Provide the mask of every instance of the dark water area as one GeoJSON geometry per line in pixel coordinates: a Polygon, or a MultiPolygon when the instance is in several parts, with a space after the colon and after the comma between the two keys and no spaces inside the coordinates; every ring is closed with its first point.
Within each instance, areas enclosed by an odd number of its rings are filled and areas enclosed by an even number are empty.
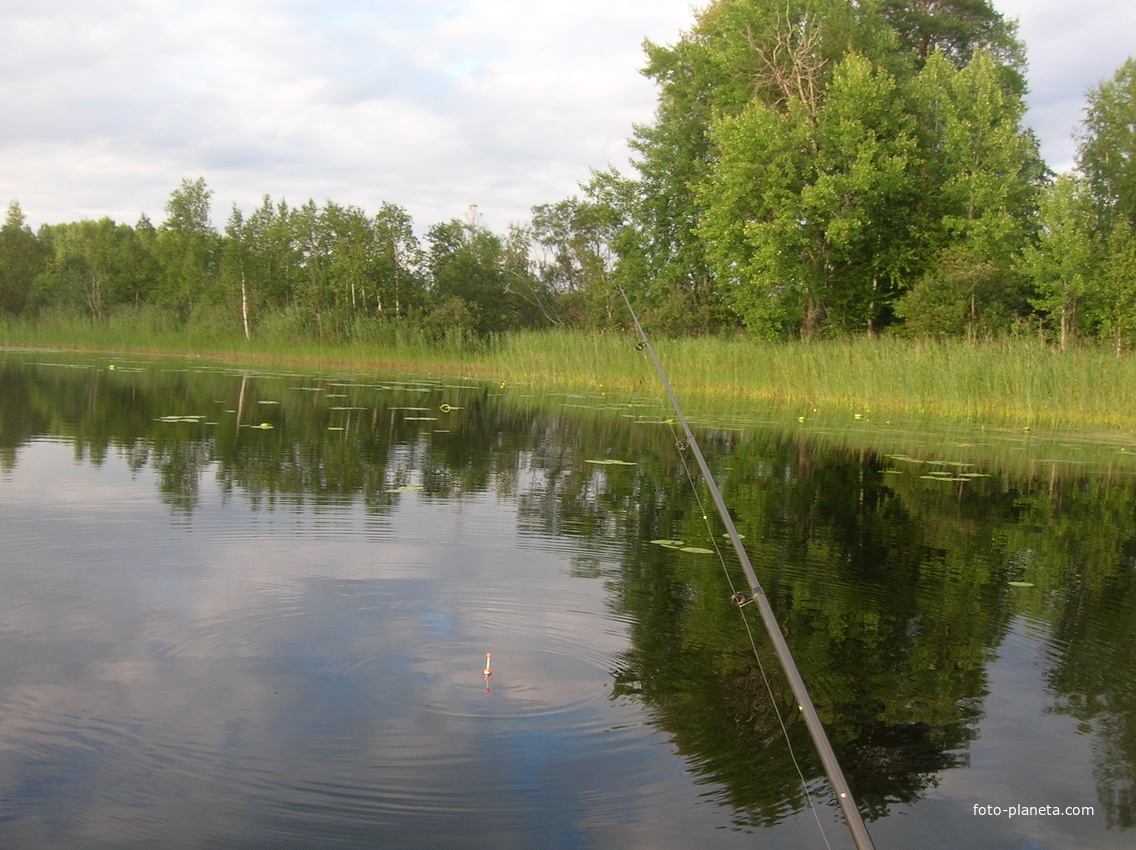
{"type": "MultiPolygon", "coordinates": [[[[729,603],[745,581],[702,484],[684,458],[660,400],[542,393],[531,388],[418,377],[295,374],[186,363],[0,351],[0,846],[13,848],[252,847],[673,848],[852,846],[756,613],[729,603]]],[[[715,426],[711,417],[698,437],[879,848],[1129,848],[1136,814],[1136,469],[1117,446],[1057,456],[1057,441],[985,448],[989,434],[912,438],[919,450],[752,422],[715,426]]]]}

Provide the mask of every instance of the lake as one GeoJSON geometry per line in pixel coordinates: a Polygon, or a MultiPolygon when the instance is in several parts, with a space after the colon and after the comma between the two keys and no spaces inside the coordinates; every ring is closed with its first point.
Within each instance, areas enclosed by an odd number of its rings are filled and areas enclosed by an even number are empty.
{"type": "MultiPolygon", "coordinates": [[[[745,579],[659,393],[630,397],[424,376],[295,373],[185,361],[5,351],[0,363],[0,847],[805,848],[852,845],[754,607],[730,604],[745,579]]],[[[1136,797],[1136,444],[1131,435],[1043,434],[1003,427],[950,428],[886,421],[886,415],[687,410],[878,848],[1130,848],[1136,797]]]]}

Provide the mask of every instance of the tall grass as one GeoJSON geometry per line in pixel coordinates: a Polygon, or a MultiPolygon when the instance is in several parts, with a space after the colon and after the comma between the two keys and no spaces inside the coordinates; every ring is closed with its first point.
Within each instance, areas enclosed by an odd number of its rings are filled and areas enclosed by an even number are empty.
{"type": "MultiPolygon", "coordinates": [[[[1051,427],[1132,427],[1136,419],[1136,359],[1089,346],[1061,352],[1034,339],[1008,339],[972,344],[962,340],[914,341],[891,338],[775,343],[724,337],[654,341],[654,346],[676,392],[693,402],[770,405],[812,415],[812,411],[872,413],[873,418],[912,417],[1051,427]]],[[[476,340],[458,332],[439,337],[411,325],[361,320],[335,332],[345,342],[321,343],[310,339],[310,331],[282,316],[275,327],[263,327],[253,341],[194,322],[179,330],[157,311],[132,312],[100,323],[67,315],[44,316],[34,324],[0,320],[0,345],[200,355],[240,362],[347,369],[359,372],[397,370],[494,378],[546,386],[637,391],[658,395],[657,377],[645,353],[635,350],[635,338],[626,333],[526,332],[476,340]]]]}
{"type": "MultiPolygon", "coordinates": [[[[681,394],[797,408],[802,412],[841,410],[889,415],[1062,427],[1093,426],[1131,427],[1136,421],[1136,360],[1096,348],[1077,348],[1063,352],[1031,339],[1006,339],[974,344],[962,340],[914,341],[891,338],[769,343],[738,337],[659,340],[653,344],[672,385],[681,394]]],[[[488,355],[501,374],[526,381],[632,388],[651,385],[656,379],[647,357],[634,349],[634,340],[624,336],[541,333],[511,336],[498,340],[488,355]]]]}

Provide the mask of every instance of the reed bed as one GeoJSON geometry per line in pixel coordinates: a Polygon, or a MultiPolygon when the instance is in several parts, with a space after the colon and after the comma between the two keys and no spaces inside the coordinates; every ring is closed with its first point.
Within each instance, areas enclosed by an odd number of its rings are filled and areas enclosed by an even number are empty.
{"type": "MultiPolygon", "coordinates": [[[[1063,352],[1034,339],[1005,339],[971,344],[964,340],[918,341],[890,338],[768,343],[737,336],[654,340],[654,346],[676,392],[693,403],[773,406],[809,416],[815,411],[871,414],[874,420],[899,417],[1065,428],[1087,427],[1132,428],[1136,420],[1136,356],[1119,357],[1104,348],[1078,347],[1063,352]]],[[[204,330],[167,330],[158,315],[102,324],[63,319],[35,324],[0,322],[0,345],[189,355],[240,362],[362,372],[392,370],[498,379],[547,387],[658,393],[657,379],[645,353],[635,350],[635,338],[628,333],[532,332],[500,335],[484,341],[460,337],[431,339],[416,329],[359,333],[351,343],[324,344],[281,337],[252,340],[204,330]]]]}
{"type": "MultiPolygon", "coordinates": [[[[801,414],[836,410],[894,416],[992,422],[1049,427],[1132,427],[1136,422],[1136,358],[1118,357],[1108,350],[1088,347],[1061,351],[1030,339],[1006,339],[972,344],[962,340],[915,341],[892,338],[766,343],[740,337],[659,340],[653,344],[673,387],[683,395],[799,409],[801,414]]],[[[634,349],[634,340],[623,335],[542,334],[503,337],[488,354],[501,374],[534,383],[576,384],[633,389],[647,387],[657,379],[645,355],[634,349]]]]}

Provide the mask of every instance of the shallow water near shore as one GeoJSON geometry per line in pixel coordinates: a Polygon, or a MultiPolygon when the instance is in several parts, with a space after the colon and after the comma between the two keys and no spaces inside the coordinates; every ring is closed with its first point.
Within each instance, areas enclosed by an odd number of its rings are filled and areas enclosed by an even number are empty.
{"type": "MultiPolygon", "coordinates": [[[[531,388],[416,376],[314,375],[168,361],[0,352],[0,845],[14,847],[790,847],[851,846],[802,725],[796,719],[757,616],[729,604],[743,578],[700,484],[692,484],[660,399],[541,393],[531,388]]],[[[895,433],[869,416],[838,426],[818,416],[799,423],[698,415],[699,438],[879,847],[1124,847],[1136,815],[1136,481],[1126,441],[992,431],[895,433]],[[1092,807],[1091,815],[977,815],[975,807],[1092,807]]]]}

